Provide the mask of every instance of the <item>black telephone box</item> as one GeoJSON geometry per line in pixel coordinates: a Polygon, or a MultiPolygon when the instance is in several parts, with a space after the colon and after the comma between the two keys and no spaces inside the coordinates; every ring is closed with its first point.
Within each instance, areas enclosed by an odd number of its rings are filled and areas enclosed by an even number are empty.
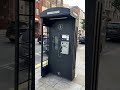
{"type": "Polygon", "coordinates": [[[50,73],[66,78],[70,80],[73,80],[75,75],[75,68],[76,56],[77,38],[76,18],[78,17],[76,13],[73,11],[67,8],[59,7],[54,7],[56,8],[51,8],[44,11],[40,14],[40,15],[42,22],[42,37],[41,52],[42,50],[41,57],[41,76],[43,77],[50,73]],[[47,27],[47,34],[46,34],[45,34],[44,34],[46,30],[44,27],[44,26],[47,27]],[[46,40],[45,36],[46,35],[47,39],[46,40]]]}

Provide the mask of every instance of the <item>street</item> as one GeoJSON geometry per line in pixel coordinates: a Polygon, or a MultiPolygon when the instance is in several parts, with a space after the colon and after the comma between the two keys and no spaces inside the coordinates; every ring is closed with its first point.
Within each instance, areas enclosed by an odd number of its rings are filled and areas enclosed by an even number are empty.
{"type": "Polygon", "coordinates": [[[0,34],[0,88],[3,90],[9,90],[9,89],[14,87],[14,75],[15,77],[14,73],[14,69],[13,65],[15,60],[15,48],[14,44],[10,43],[9,41],[5,36],[5,31],[2,31],[1,29],[0,34]]]}
{"type": "Polygon", "coordinates": [[[35,39],[35,64],[39,64],[41,61],[41,46],[37,41],[37,39],[35,39]]]}
{"type": "MultiPolygon", "coordinates": [[[[15,82],[15,66],[14,68],[15,64],[15,43],[11,43],[8,38],[7,39],[5,35],[6,31],[4,30],[3,32],[1,29],[0,34],[0,86],[1,90],[13,90],[15,82]]],[[[26,68],[25,64],[24,66],[23,63],[21,63],[19,64],[19,68],[20,70],[24,69],[23,71],[19,71],[19,83],[26,81],[28,78],[28,69],[25,70],[24,68],[26,68]]]]}
{"type": "Polygon", "coordinates": [[[105,43],[107,44],[106,45],[103,51],[103,52],[100,57],[99,64],[99,71],[98,86],[98,90],[120,90],[120,85],[119,81],[120,83],[120,77],[119,79],[120,75],[120,69],[119,71],[120,62],[120,42],[110,41],[105,43]]]}

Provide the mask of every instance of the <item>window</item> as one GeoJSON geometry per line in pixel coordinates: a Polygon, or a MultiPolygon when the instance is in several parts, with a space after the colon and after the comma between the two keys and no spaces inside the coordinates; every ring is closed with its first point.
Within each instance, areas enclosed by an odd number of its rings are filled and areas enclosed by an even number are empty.
{"type": "Polygon", "coordinates": [[[56,7],[57,1],[55,0],[50,0],[52,1],[51,4],[52,2],[52,7],[56,7]]]}
{"type": "Polygon", "coordinates": [[[56,0],[52,0],[52,3],[56,3],[56,0]]]}
{"type": "Polygon", "coordinates": [[[57,6],[62,6],[62,1],[61,0],[57,0],[57,6]]]}
{"type": "Polygon", "coordinates": [[[43,0],[42,3],[43,6],[45,6],[45,4],[46,0],[43,0]]]}
{"type": "Polygon", "coordinates": [[[36,2],[39,2],[39,0],[36,0],[36,2]]]}
{"type": "Polygon", "coordinates": [[[43,0],[43,6],[47,8],[50,8],[50,2],[46,0],[43,0]]]}
{"type": "Polygon", "coordinates": [[[36,8],[36,15],[39,15],[39,10],[40,9],[36,8]]]}
{"type": "Polygon", "coordinates": [[[48,1],[46,1],[46,7],[49,8],[50,8],[50,2],[48,1]]]}

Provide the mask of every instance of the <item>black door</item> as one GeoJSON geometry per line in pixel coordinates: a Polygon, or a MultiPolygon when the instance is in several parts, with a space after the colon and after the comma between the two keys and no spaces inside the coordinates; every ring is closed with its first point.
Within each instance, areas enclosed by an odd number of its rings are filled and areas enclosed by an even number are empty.
{"type": "Polygon", "coordinates": [[[35,54],[34,50],[35,52],[34,46],[35,46],[34,42],[35,43],[34,29],[35,31],[34,26],[34,0],[16,0],[16,12],[17,10],[16,15],[16,49],[15,47],[16,51],[15,64],[15,90],[34,90],[34,81],[35,79],[34,80],[35,67],[34,69],[35,65],[35,55],[33,54],[35,54]]]}

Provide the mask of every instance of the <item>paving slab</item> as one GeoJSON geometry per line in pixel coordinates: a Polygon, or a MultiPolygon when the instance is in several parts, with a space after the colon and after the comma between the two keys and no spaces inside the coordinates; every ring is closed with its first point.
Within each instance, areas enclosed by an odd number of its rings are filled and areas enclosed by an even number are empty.
{"type": "Polygon", "coordinates": [[[40,66],[38,69],[37,67],[35,72],[36,76],[35,74],[36,78],[35,76],[36,82],[35,80],[36,84],[36,90],[85,90],[85,47],[83,44],[81,48],[81,46],[78,46],[77,50],[76,59],[76,66],[75,77],[73,81],[68,80],[64,78],[51,74],[49,74],[45,77],[41,77],[41,70],[40,66]]]}

